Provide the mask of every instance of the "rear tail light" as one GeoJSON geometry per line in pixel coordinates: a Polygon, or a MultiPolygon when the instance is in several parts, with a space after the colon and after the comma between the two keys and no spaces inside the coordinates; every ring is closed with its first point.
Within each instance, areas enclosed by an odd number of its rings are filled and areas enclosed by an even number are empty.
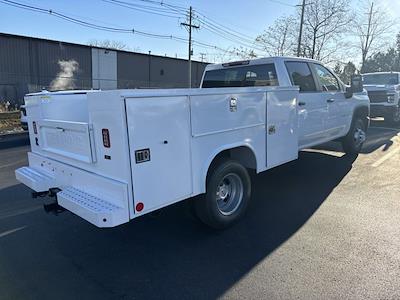
{"type": "Polygon", "coordinates": [[[103,146],[106,148],[110,148],[111,147],[110,140],[109,130],[107,129],[102,129],[103,146]]]}
{"type": "Polygon", "coordinates": [[[37,128],[36,122],[34,120],[33,122],[33,126],[34,134],[37,134],[38,133],[37,128]]]}

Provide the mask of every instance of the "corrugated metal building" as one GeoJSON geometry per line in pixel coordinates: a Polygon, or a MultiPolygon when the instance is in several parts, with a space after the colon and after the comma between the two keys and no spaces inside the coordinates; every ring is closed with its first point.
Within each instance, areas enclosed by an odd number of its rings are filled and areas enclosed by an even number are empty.
{"type": "MultiPolygon", "coordinates": [[[[21,104],[26,93],[39,91],[44,88],[56,90],[61,89],[84,89],[149,88],[183,88],[188,86],[187,75],[188,64],[187,60],[123,51],[119,51],[69,43],[0,33],[0,101],[8,100],[12,103],[21,104]]],[[[192,87],[199,86],[206,63],[192,62],[192,87]]]]}

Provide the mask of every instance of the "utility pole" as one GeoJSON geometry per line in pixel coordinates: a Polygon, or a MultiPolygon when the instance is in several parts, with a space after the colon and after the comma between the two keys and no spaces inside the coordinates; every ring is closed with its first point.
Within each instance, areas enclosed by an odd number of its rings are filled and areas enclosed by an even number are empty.
{"type": "Polygon", "coordinates": [[[201,27],[200,26],[192,24],[193,15],[192,6],[190,6],[189,13],[189,23],[181,23],[181,25],[187,27],[189,32],[189,37],[188,56],[188,77],[189,83],[188,87],[191,88],[191,81],[192,83],[191,74],[191,58],[193,53],[192,48],[192,28],[198,29],[201,27]]]}
{"type": "Polygon", "coordinates": [[[201,58],[201,62],[204,62],[204,59],[206,55],[206,53],[200,53],[201,58]]]}
{"type": "Polygon", "coordinates": [[[301,48],[302,36],[303,27],[304,19],[304,14],[305,10],[306,0],[303,0],[301,7],[302,7],[301,16],[300,28],[299,33],[298,42],[297,53],[297,57],[300,57],[301,48]]]}
{"type": "Polygon", "coordinates": [[[363,71],[367,55],[369,48],[370,38],[372,38],[371,35],[371,29],[372,23],[373,11],[374,1],[373,3],[372,1],[371,6],[368,19],[367,31],[365,39],[365,43],[364,48],[362,52],[362,63],[361,70],[363,71]]]}

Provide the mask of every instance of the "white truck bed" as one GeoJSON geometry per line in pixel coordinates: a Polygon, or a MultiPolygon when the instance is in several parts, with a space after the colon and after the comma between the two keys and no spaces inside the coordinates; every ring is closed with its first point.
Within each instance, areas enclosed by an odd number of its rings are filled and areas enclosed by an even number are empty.
{"type": "Polygon", "coordinates": [[[260,172],[297,158],[298,152],[297,87],[252,87],[239,88],[156,90],[81,91],[77,93],[42,93],[27,95],[25,99],[32,150],[29,154],[29,166],[16,170],[17,178],[36,192],[45,192],[56,187],[61,190],[57,195],[58,204],[99,227],[110,227],[120,225],[136,217],[176,202],[205,192],[207,172],[213,159],[226,149],[246,166],[260,172]],[[103,141],[108,132],[110,146],[103,141]]]}

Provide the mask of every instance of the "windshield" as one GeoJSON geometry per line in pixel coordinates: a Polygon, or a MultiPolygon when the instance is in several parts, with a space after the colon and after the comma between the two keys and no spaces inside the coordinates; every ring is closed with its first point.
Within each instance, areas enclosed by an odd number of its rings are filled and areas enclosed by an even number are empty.
{"type": "Polygon", "coordinates": [[[202,87],[205,88],[228,87],[238,87],[261,86],[275,86],[279,84],[277,78],[274,64],[265,64],[263,65],[255,65],[235,67],[223,69],[213,70],[207,71],[205,74],[202,87]]]}
{"type": "Polygon", "coordinates": [[[363,75],[363,83],[366,85],[373,85],[371,84],[378,85],[394,85],[399,83],[399,81],[398,74],[392,74],[388,73],[390,74],[377,74],[363,75]]]}

